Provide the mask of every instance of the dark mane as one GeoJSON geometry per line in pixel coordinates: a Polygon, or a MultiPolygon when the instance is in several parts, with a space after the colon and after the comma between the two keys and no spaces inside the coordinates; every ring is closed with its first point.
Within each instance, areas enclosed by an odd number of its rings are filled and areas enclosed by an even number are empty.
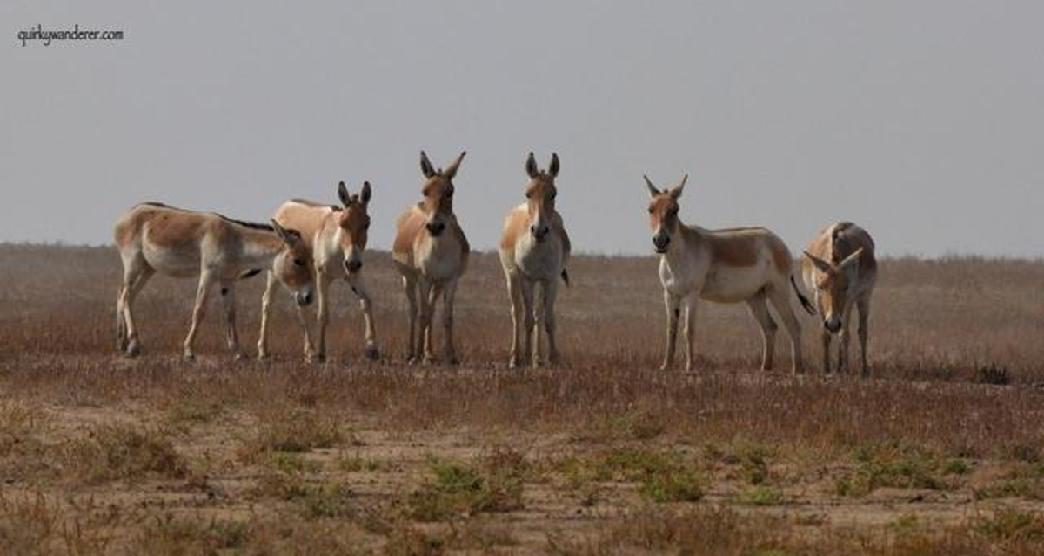
{"type": "Polygon", "coordinates": [[[301,204],[313,207],[320,207],[329,208],[335,211],[339,211],[343,210],[341,206],[336,205],[332,204],[326,204],[300,198],[292,198],[290,202],[301,204]]]}
{"type": "Polygon", "coordinates": [[[143,202],[138,204],[142,205],[158,207],[170,208],[169,205],[164,204],[164,203],[153,201],[149,201],[147,202],[143,202]]]}
{"type": "Polygon", "coordinates": [[[274,228],[269,224],[249,222],[233,219],[221,214],[216,214],[222,219],[230,223],[253,229],[274,232],[274,228]]]}

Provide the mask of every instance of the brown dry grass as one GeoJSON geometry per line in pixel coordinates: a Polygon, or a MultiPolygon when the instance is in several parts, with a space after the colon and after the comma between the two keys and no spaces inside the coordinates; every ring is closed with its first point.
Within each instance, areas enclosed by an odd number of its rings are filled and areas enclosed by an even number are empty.
{"type": "MultiPolygon", "coordinates": [[[[432,553],[467,551],[591,553],[800,554],[1035,554],[1044,550],[1044,365],[1044,262],[973,260],[885,260],[871,322],[873,379],[756,372],[759,339],[756,327],[742,308],[704,305],[699,316],[698,346],[705,359],[697,373],[659,372],[662,304],[653,258],[577,257],[569,269],[574,286],[559,298],[559,329],[565,364],[561,369],[509,371],[504,364],[510,323],[500,268],[493,255],[476,256],[458,295],[457,334],[462,366],[404,367],[404,304],[387,255],[372,253],[365,269],[374,294],[382,361],[364,362],[358,310],[346,287],[336,287],[331,362],[321,367],[300,364],[300,338],[285,298],[275,313],[274,362],[235,364],[225,355],[214,310],[201,332],[200,362],[185,365],[177,356],[189,311],[194,283],[158,278],[145,289],[136,308],[147,353],[135,361],[113,355],[113,308],[120,264],[111,249],[1,246],[0,256],[0,510],[0,544],[13,553],[337,553],[432,553]]],[[[260,280],[240,292],[240,322],[245,347],[255,339],[260,280]]],[[[811,321],[806,321],[806,345],[813,363],[819,360],[811,321]]]]}

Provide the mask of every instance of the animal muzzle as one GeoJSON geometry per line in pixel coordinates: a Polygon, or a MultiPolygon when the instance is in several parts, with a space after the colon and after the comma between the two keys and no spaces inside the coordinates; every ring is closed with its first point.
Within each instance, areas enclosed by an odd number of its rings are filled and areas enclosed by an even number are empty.
{"type": "Polygon", "coordinates": [[[669,235],[661,232],[654,235],[652,239],[656,252],[662,254],[666,252],[671,240],[669,235]]]}
{"type": "Polygon", "coordinates": [[[834,334],[838,333],[841,328],[841,323],[840,318],[834,316],[824,320],[824,327],[829,333],[834,334]]]}
{"type": "Polygon", "coordinates": [[[344,265],[347,272],[352,273],[358,272],[362,268],[363,264],[361,260],[357,259],[352,259],[348,260],[345,260],[344,265]]]}
{"type": "Polygon", "coordinates": [[[296,303],[300,306],[307,306],[311,304],[313,297],[311,291],[305,291],[301,292],[297,292],[295,295],[295,299],[296,303]]]}
{"type": "Polygon", "coordinates": [[[443,222],[430,222],[425,224],[425,228],[428,230],[431,235],[436,237],[440,235],[445,230],[446,226],[443,222]]]}
{"type": "Polygon", "coordinates": [[[549,226],[543,225],[535,225],[531,226],[530,230],[533,236],[537,242],[543,242],[549,234],[550,230],[549,226]]]}

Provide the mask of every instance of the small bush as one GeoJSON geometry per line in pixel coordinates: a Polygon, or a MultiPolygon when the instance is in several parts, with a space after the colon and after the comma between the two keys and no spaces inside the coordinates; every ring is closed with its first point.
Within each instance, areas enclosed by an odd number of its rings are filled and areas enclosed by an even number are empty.
{"type": "Polygon", "coordinates": [[[483,471],[477,468],[457,463],[433,461],[430,466],[435,477],[434,481],[426,483],[408,496],[407,503],[411,517],[423,521],[435,521],[444,520],[459,514],[472,514],[482,512],[504,512],[522,509],[523,479],[516,473],[483,471]]]}
{"type": "Polygon", "coordinates": [[[127,425],[104,425],[92,429],[87,438],[76,439],[64,448],[67,462],[80,478],[93,483],[119,479],[132,480],[152,474],[175,478],[183,478],[187,471],[187,464],[165,434],[157,430],[141,430],[127,425]]]}
{"type": "Polygon", "coordinates": [[[1011,380],[1009,372],[1006,367],[993,364],[978,367],[976,371],[976,381],[983,384],[1000,385],[1008,385],[1011,380]]]}
{"type": "Polygon", "coordinates": [[[738,496],[737,501],[742,504],[761,506],[774,505],[778,505],[784,502],[784,496],[781,489],[764,485],[756,485],[745,490],[738,496]]]}

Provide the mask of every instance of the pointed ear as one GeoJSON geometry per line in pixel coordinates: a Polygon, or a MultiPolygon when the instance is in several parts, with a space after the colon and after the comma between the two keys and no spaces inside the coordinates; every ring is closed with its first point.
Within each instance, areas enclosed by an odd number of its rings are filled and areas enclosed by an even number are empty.
{"type": "Polygon", "coordinates": [[[363,204],[368,204],[372,196],[371,185],[369,181],[365,181],[362,188],[360,196],[363,204]]]}
{"type": "Polygon", "coordinates": [[[670,194],[673,199],[676,200],[680,197],[682,193],[687,181],[688,176],[689,175],[685,174],[678,185],[670,191],[670,194]]]}
{"type": "Polygon", "coordinates": [[[535,178],[539,173],[538,165],[535,160],[534,154],[530,152],[526,160],[525,165],[525,170],[527,174],[530,178],[535,178]]]}
{"type": "Polygon", "coordinates": [[[342,204],[346,207],[351,204],[351,198],[347,189],[345,181],[340,181],[338,185],[338,197],[342,204]]]}
{"type": "Polygon", "coordinates": [[[652,197],[655,197],[661,193],[646,175],[643,175],[644,180],[647,187],[652,197]]]}
{"type": "Polygon", "coordinates": [[[451,180],[456,174],[462,161],[466,154],[466,152],[462,152],[453,162],[442,171],[442,175],[451,180]]]}
{"type": "Polygon", "coordinates": [[[292,246],[301,238],[300,233],[295,230],[284,228],[274,219],[270,219],[270,223],[277,234],[287,245],[292,246]]]}
{"type": "Polygon", "coordinates": [[[807,251],[803,251],[803,253],[813,264],[816,268],[822,272],[827,273],[831,272],[833,270],[831,265],[827,262],[820,258],[813,255],[807,251]]]}
{"type": "Polygon", "coordinates": [[[435,171],[429,159],[423,149],[420,153],[420,165],[422,173],[426,178],[430,178],[435,175],[435,171]]]}
{"type": "Polygon", "coordinates": [[[838,266],[840,268],[847,271],[852,270],[858,270],[859,261],[863,250],[862,246],[844,259],[838,266]]]}
{"type": "Polygon", "coordinates": [[[559,159],[557,153],[552,153],[551,161],[548,170],[549,174],[553,177],[557,177],[560,168],[559,159]]]}

